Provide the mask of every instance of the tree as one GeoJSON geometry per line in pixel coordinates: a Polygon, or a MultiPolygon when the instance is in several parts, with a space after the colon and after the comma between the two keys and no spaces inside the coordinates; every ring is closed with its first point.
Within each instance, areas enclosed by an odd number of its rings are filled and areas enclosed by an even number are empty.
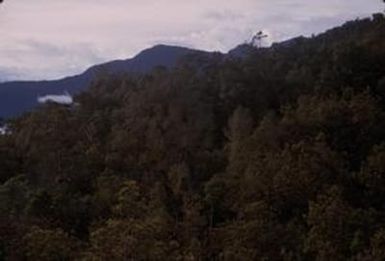
{"type": "Polygon", "coordinates": [[[256,33],[252,38],[250,42],[250,46],[251,45],[255,47],[261,47],[262,45],[262,41],[263,39],[268,37],[269,36],[262,31],[260,31],[256,33]]]}
{"type": "Polygon", "coordinates": [[[28,201],[30,190],[28,182],[24,176],[17,176],[10,179],[0,186],[0,211],[2,215],[9,216],[20,216],[24,211],[26,207],[28,201]]]}
{"type": "Polygon", "coordinates": [[[228,170],[230,172],[234,172],[235,175],[242,173],[245,167],[245,161],[247,161],[248,153],[249,153],[248,149],[247,142],[246,142],[252,133],[253,129],[254,122],[252,118],[250,110],[249,110],[240,106],[235,109],[235,110],[229,119],[227,128],[225,132],[228,142],[226,149],[228,153],[228,159],[229,163],[228,170]]]}
{"type": "Polygon", "coordinates": [[[357,213],[358,210],[353,209],[343,197],[343,191],[338,186],[333,186],[323,194],[319,196],[317,200],[310,203],[307,221],[310,228],[306,242],[306,251],[307,251],[315,256],[316,260],[345,260],[346,255],[351,255],[351,251],[355,251],[354,246],[359,244],[354,240],[361,240],[361,238],[357,238],[357,232],[360,232],[359,228],[362,223],[361,228],[365,230],[365,218],[362,219],[357,213]]]}
{"type": "Polygon", "coordinates": [[[29,233],[25,234],[24,241],[26,245],[26,255],[28,259],[35,260],[43,260],[41,261],[55,260],[59,261],[64,260],[72,260],[79,256],[79,250],[80,250],[78,242],[60,229],[48,230],[50,229],[42,229],[38,227],[32,227],[29,233]]]}
{"type": "Polygon", "coordinates": [[[126,181],[118,192],[118,199],[117,204],[114,209],[114,212],[117,216],[125,218],[137,219],[143,217],[146,213],[147,209],[146,208],[146,203],[141,193],[139,185],[134,181],[126,181]]]}

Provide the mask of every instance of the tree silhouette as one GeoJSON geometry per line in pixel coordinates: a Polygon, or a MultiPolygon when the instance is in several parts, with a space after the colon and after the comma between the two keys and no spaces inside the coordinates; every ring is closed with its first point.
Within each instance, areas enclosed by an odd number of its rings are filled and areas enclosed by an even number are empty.
{"type": "Polygon", "coordinates": [[[262,43],[262,41],[263,39],[268,37],[269,36],[262,31],[260,31],[256,33],[252,38],[250,44],[253,46],[257,47],[261,47],[262,43]]]}

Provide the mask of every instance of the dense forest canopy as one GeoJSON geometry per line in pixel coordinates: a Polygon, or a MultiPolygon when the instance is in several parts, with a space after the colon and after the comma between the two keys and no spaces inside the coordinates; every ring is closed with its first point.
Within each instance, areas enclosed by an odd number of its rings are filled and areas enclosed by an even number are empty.
{"type": "Polygon", "coordinates": [[[383,14],[377,14],[370,18],[352,21],[313,38],[298,38],[266,48],[242,47],[248,54],[240,58],[218,55],[185,57],[175,69],[157,68],[150,73],[138,76],[104,74],[95,79],[88,90],[75,98],[76,103],[72,106],[49,104],[6,123],[10,131],[0,137],[0,260],[385,260],[385,19],[383,14]]]}

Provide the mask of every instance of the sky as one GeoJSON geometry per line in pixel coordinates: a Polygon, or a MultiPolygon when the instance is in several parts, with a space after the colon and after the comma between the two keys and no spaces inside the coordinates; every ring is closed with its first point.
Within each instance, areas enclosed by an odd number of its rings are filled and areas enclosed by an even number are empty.
{"type": "Polygon", "coordinates": [[[319,33],[350,20],[368,16],[385,8],[381,0],[202,0],[30,0],[5,0],[0,6],[0,81],[11,80],[30,80],[53,79],[80,73],[90,66],[112,60],[130,58],[142,50],[157,44],[178,45],[202,50],[227,52],[229,50],[251,38],[253,34],[262,30],[270,36],[265,41],[266,45],[301,35],[308,36],[319,33]]]}

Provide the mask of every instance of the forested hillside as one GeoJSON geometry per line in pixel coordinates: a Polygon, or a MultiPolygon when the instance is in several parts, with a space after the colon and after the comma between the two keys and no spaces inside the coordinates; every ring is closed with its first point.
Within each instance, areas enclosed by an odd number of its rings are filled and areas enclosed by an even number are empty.
{"type": "Polygon", "coordinates": [[[174,69],[160,67],[145,75],[137,76],[102,74],[87,91],[75,97],[76,104],[72,106],[49,104],[8,123],[10,132],[0,137],[0,260],[326,260],[385,260],[385,17],[379,14],[370,19],[356,20],[312,38],[299,38],[266,48],[238,47],[246,54],[232,57],[217,55],[201,57],[188,56],[174,69]]]}

